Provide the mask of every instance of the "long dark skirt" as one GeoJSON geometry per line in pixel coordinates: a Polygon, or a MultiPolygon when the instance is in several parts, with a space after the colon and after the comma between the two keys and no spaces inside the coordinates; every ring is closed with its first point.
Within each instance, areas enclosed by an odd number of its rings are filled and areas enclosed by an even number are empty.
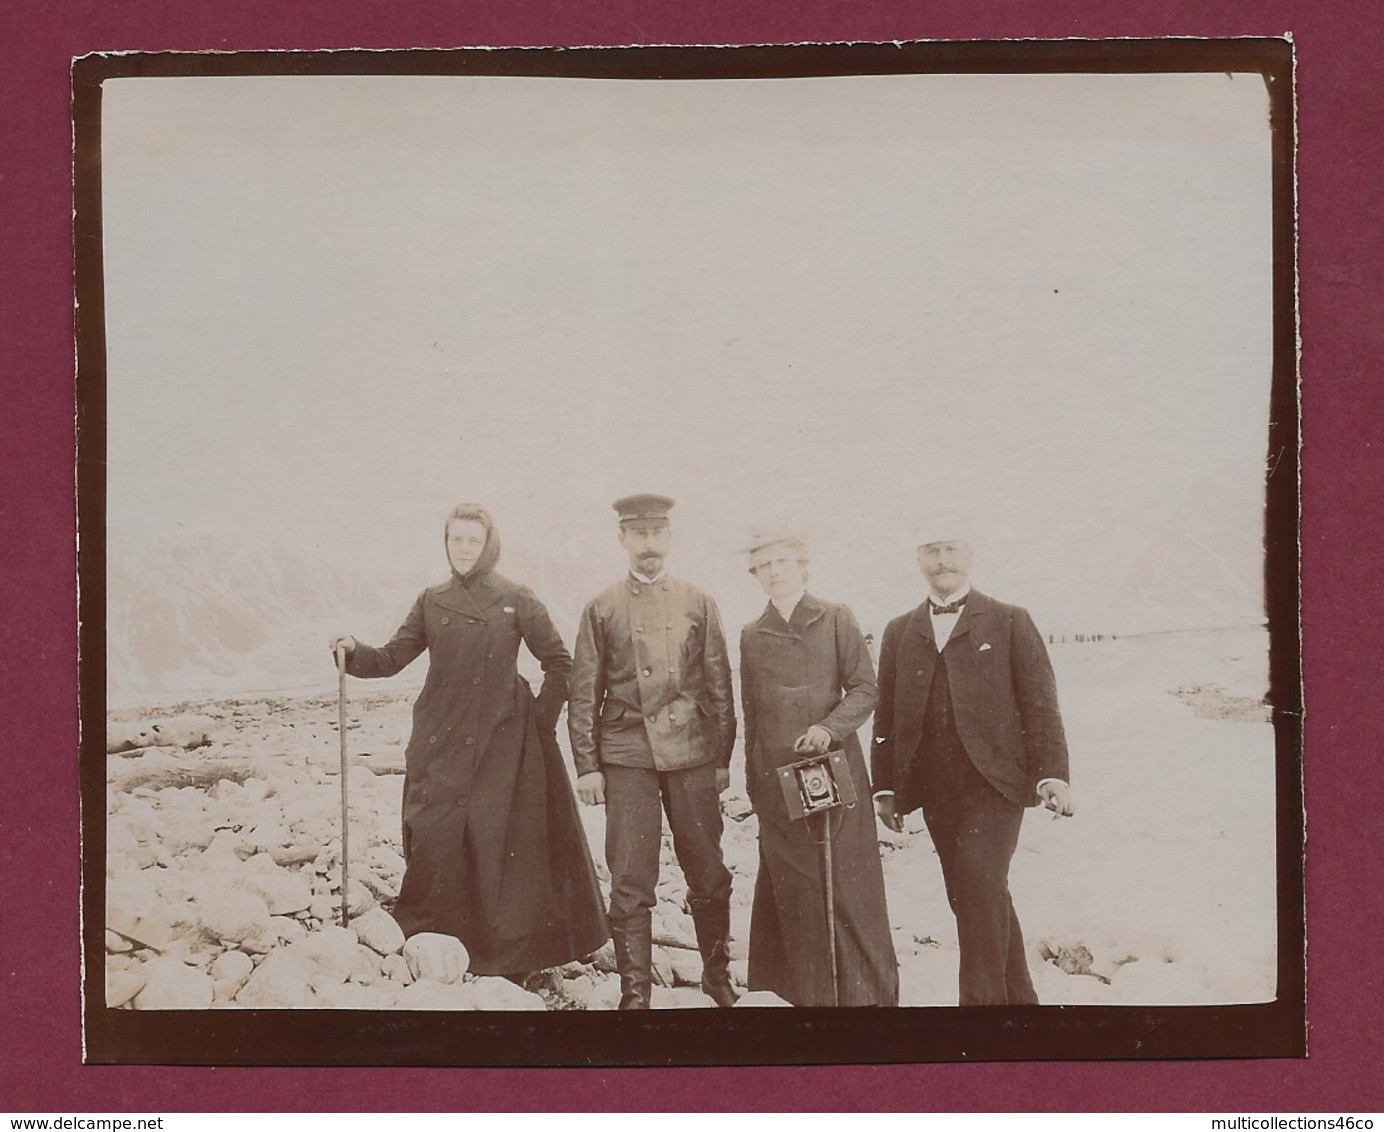
{"type": "Polygon", "coordinates": [[[407,937],[424,931],[456,935],[469,949],[471,971],[478,974],[519,974],[555,966],[589,955],[607,941],[608,929],[595,871],[561,754],[551,736],[540,737],[530,711],[502,726],[477,764],[468,795],[426,784],[406,784],[403,842],[407,868],[393,914],[407,937]],[[511,726],[524,727],[523,744],[506,741],[503,733],[511,726]]]}
{"type": "Polygon", "coordinates": [[[781,802],[759,806],[759,863],[751,921],[748,982],[751,990],[769,990],[797,1006],[833,1006],[832,977],[824,893],[821,844],[824,817],[832,822],[834,901],[838,1000],[840,1006],[895,1006],[898,1000],[897,962],[891,936],[874,819],[863,760],[858,751],[849,756],[860,800],[854,807],[790,821],[781,802]]]}

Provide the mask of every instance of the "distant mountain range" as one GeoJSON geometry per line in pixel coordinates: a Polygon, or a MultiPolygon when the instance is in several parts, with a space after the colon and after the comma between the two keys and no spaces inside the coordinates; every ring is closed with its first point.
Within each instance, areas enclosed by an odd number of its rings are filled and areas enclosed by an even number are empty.
{"type": "Polygon", "coordinates": [[[1264,621],[1264,573],[1263,496],[1251,485],[1211,481],[1189,496],[1166,521],[1158,525],[1113,594],[1116,612],[1129,630],[1168,628],[1217,627],[1264,621]]]}
{"type": "MultiPolygon", "coordinates": [[[[354,632],[377,644],[399,623],[418,589],[445,576],[440,569],[410,582],[398,572],[335,561],[309,544],[298,548],[281,539],[181,533],[138,539],[112,532],[108,540],[107,693],[112,706],[182,697],[331,686],[334,676],[326,641],[336,631],[354,632]]],[[[1210,482],[1152,528],[1143,543],[1082,535],[1081,516],[1046,525],[1036,520],[1018,539],[1037,563],[1016,595],[996,587],[996,596],[1028,605],[1045,635],[1122,634],[1261,623],[1263,619],[1262,503],[1252,488],[1210,482]]],[[[576,552],[557,539],[552,562],[515,561],[513,577],[529,582],[546,602],[569,644],[584,601],[618,576],[618,549],[598,562],[568,561],[576,552]]],[[[756,616],[763,603],[737,560],[698,569],[695,580],[720,600],[731,645],[734,649],[740,621],[756,616]]],[[[886,620],[920,599],[923,591],[897,593],[893,584],[881,592],[863,584],[850,600],[864,628],[880,633],[886,620]]],[[[854,577],[849,565],[833,561],[829,575],[854,577]]],[[[411,683],[421,678],[422,663],[401,679],[411,683]]],[[[1086,521],[1085,531],[1102,530],[1100,521],[1086,521]]]]}
{"type": "Polygon", "coordinates": [[[162,535],[145,540],[110,539],[107,568],[107,691],[112,705],[174,695],[267,689],[331,681],[333,670],[327,643],[332,634],[362,623],[383,623],[405,612],[410,597],[367,576],[269,539],[251,544],[230,537],[162,535]]]}

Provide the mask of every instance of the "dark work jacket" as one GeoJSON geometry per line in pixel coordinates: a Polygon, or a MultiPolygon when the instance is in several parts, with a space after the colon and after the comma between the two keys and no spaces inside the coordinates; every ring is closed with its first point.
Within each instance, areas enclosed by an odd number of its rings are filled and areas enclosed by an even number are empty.
{"type": "MultiPolygon", "coordinates": [[[[1068,781],[1068,752],[1057,700],[1055,679],[1045,645],[1027,610],[998,601],[972,589],[944,650],[956,732],[974,766],[1008,800],[1026,808],[1037,804],[1036,784],[1047,777],[1068,781]]],[[[879,663],[880,695],[876,709],[871,767],[875,791],[893,790],[898,814],[917,810],[915,760],[929,756],[923,745],[925,707],[939,656],[926,601],[920,607],[891,621],[882,635],[879,663]]]]}
{"type": "Polygon", "coordinates": [[[385,677],[395,674],[427,649],[430,669],[413,710],[413,727],[407,748],[403,815],[406,873],[393,913],[407,935],[431,930],[459,936],[471,952],[473,971],[492,974],[523,972],[564,963],[594,951],[606,938],[603,912],[593,867],[553,729],[566,695],[571,659],[543,604],[528,589],[492,572],[465,583],[457,577],[423,592],[392,639],[380,649],[358,644],[348,659],[347,672],[358,677],[385,677]],[[521,640],[544,668],[544,684],[537,698],[516,668],[521,640]]]}
{"type": "Polygon", "coordinates": [[[856,732],[868,718],[877,698],[874,672],[862,634],[849,608],[804,594],[787,623],[772,604],[741,633],[741,678],[748,792],[758,817],[760,858],[751,921],[748,976],[750,989],[771,990],[796,1006],[831,1006],[833,1001],[822,867],[823,814],[796,820],[789,818],[776,769],[806,757],[793,751],[793,743],[813,724],[824,728],[844,753],[858,801],[853,808],[839,807],[825,816],[832,826],[838,1003],[844,1006],[897,1005],[897,962],[892,942],[867,769],[856,732]]]}
{"type": "Polygon", "coordinates": [[[589,602],[582,615],[576,641],[568,719],[573,757],[578,775],[598,770],[601,764],[648,767],[664,772],[713,763],[728,768],[736,732],[730,665],[718,610],[713,600],[691,584],[667,577],[650,584],[628,575],[589,602]]]}

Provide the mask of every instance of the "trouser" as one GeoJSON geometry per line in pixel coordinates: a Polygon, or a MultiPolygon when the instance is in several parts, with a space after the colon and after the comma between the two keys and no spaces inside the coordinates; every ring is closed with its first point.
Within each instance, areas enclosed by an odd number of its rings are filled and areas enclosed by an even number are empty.
{"type": "Polygon", "coordinates": [[[962,750],[954,749],[926,770],[922,781],[923,815],[941,864],[948,900],[956,919],[960,952],[959,1005],[1032,1004],[1038,1002],[1027,963],[1021,928],[1008,889],[1008,870],[1017,845],[1024,809],[1001,794],[976,769],[962,750]]]}
{"type": "Polygon", "coordinates": [[[601,768],[605,776],[606,812],[606,861],[611,877],[609,917],[612,928],[634,929],[649,923],[656,900],[663,813],[667,813],[675,853],[686,879],[689,905],[694,909],[728,905],[732,878],[723,861],[721,847],[723,823],[713,763],[688,769],[662,772],[652,769],[606,765],[601,768]]]}

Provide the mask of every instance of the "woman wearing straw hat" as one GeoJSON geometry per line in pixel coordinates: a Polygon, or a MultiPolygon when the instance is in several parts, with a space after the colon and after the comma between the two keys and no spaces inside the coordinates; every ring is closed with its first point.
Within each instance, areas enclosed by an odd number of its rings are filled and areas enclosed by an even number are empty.
{"type": "Polygon", "coordinates": [[[890,931],[867,770],[856,732],[872,712],[877,696],[874,670],[862,635],[851,610],[805,593],[808,557],[804,541],[789,531],[758,532],[747,547],[749,567],[770,600],[762,615],[741,631],[741,666],[747,789],[759,821],[759,861],[750,931],[748,984],[751,990],[770,990],[796,1006],[893,1006],[898,1001],[898,971],[890,931]],[[829,948],[820,819],[793,820],[778,781],[778,769],[810,755],[843,752],[859,803],[821,814],[830,824],[835,956],[829,948]]]}
{"type": "Polygon", "coordinates": [[[422,592],[391,641],[378,649],[343,636],[348,674],[368,678],[393,676],[427,649],[430,669],[413,710],[413,728],[407,748],[403,814],[403,849],[407,866],[393,914],[407,936],[427,932],[454,936],[464,943],[476,974],[516,975],[556,966],[592,953],[609,937],[596,876],[553,728],[567,696],[571,659],[543,604],[530,590],[495,573],[501,543],[491,516],[479,505],[462,504],[447,516],[444,538],[452,577],[422,592]],[[516,667],[521,641],[541,664],[545,680],[536,698],[516,667]]]}

